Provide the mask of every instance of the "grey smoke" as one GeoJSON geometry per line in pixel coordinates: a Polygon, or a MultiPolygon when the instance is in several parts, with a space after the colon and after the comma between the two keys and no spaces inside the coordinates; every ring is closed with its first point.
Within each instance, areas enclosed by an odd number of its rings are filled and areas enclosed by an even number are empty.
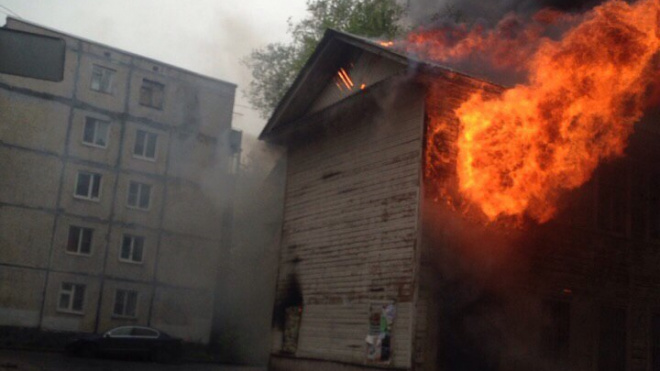
{"type": "Polygon", "coordinates": [[[583,12],[605,1],[603,0],[493,0],[488,1],[478,0],[408,0],[410,23],[414,25],[423,24],[438,18],[453,18],[458,17],[463,21],[471,23],[477,22],[493,25],[512,12],[522,16],[529,16],[544,8],[551,8],[565,12],[583,12]]]}

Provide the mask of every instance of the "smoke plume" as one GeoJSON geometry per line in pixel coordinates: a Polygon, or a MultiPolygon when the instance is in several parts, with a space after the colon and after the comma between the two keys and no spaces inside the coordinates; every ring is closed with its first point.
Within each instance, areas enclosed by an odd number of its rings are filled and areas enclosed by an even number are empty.
{"type": "Polygon", "coordinates": [[[496,24],[507,15],[513,13],[523,16],[528,16],[547,8],[565,12],[580,13],[604,2],[603,0],[580,0],[576,1],[568,0],[494,0],[490,1],[474,0],[409,0],[409,10],[410,24],[415,25],[424,24],[434,20],[445,19],[464,21],[470,23],[485,23],[491,25],[496,24]]]}

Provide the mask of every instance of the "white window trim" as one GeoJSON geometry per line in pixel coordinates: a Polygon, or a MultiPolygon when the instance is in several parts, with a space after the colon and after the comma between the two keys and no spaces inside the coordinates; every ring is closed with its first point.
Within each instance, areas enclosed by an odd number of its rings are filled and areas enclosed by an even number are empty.
{"type": "MultiPolygon", "coordinates": [[[[139,291],[135,290],[127,289],[121,289],[117,288],[115,291],[115,295],[113,303],[112,318],[131,319],[137,319],[139,312],[139,303],[140,295],[139,291]],[[117,298],[117,292],[121,290],[127,292],[135,292],[136,294],[135,314],[133,315],[118,314],[114,312],[115,307],[117,298]]],[[[124,311],[126,308],[127,300],[127,296],[125,296],[124,305],[124,311]]]]}
{"type": "MultiPolygon", "coordinates": [[[[140,129],[139,128],[135,130],[135,135],[134,139],[133,148],[131,149],[132,157],[134,158],[151,162],[156,162],[158,157],[159,142],[158,137],[160,136],[159,133],[151,131],[140,129]],[[135,148],[135,141],[137,141],[137,133],[138,131],[142,131],[149,134],[153,134],[156,135],[156,142],[154,148],[154,157],[148,157],[143,155],[135,154],[134,150],[135,148]]],[[[144,147],[146,152],[146,144],[144,147]]]]}
{"type": "Polygon", "coordinates": [[[90,229],[94,230],[94,228],[85,227],[74,225],[69,225],[69,229],[68,233],[70,233],[70,228],[72,227],[76,227],[80,229],[78,244],[77,248],[77,252],[73,252],[68,250],[68,234],[67,237],[67,245],[65,248],[65,253],[70,255],[86,257],[91,257],[93,253],[94,244],[93,241],[93,237],[94,235],[92,231],[92,242],[90,246],[90,252],[88,253],[84,253],[80,252],[81,248],[82,239],[81,237],[83,228],[84,229],[90,229]]]}
{"type": "Polygon", "coordinates": [[[85,298],[83,295],[83,305],[81,310],[75,310],[71,308],[73,305],[74,297],[76,290],[74,289],[70,291],[68,290],[64,290],[63,287],[64,284],[71,284],[73,289],[76,285],[80,285],[85,286],[85,290],[87,285],[71,282],[62,282],[60,285],[60,289],[57,298],[57,311],[63,313],[73,314],[80,315],[84,315],[85,303],[85,298]],[[63,308],[59,307],[61,295],[67,291],[70,295],[68,308],[63,308]]]}
{"type": "MultiPolygon", "coordinates": [[[[81,132],[81,143],[86,146],[95,148],[106,149],[108,148],[109,139],[110,135],[111,127],[111,122],[108,120],[98,118],[91,116],[85,116],[85,120],[83,123],[83,129],[81,132]],[[105,140],[106,145],[99,145],[95,143],[86,142],[84,139],[85,133],[85,127],[87,123],[88,118],[94,119],[94,120],[107,123],[108,125],[108,129],[105,140]]],[[[96,132],[96,126],[95,128],[95,134],[96,132]]]]}
{"type": "MultiPolygon", "coordinates": [[[[102,196],[103,190],[103,184],[102,177],[103,179],[103,174],[86,171],[82,170],[84,171],[78,171],[77,173],[76,180],[74,188],[73,197],[77,199],[88,201],[96,202],[100,202],[102,196]],[[90,196],[83,196],[76,194],[77,187],[81,173],[96,174],[100,175],[99,193],[98,198],[94,198],[90,196]]],[[[94,187],[90,185],[90,191],[94,187]]],[[[90,193],[88,189],[88,194],[90,193]]]]}
{"type": "Polygon", "coordinates": [[[129,209],[148,212],[151,208],[152,202],[153,197],[152,196],[153,185],[151,184],[138,182],[136,181],[129,180],[128,184],[126,204],[129,209]],[[149,204],[147,208],[143,208],[139,207],[140,201],[140,192],[138,191],[137,206],[130,205],[129,203],[130,193],[130,189],[131,183],[135,183],[139,185],[139,189],[143,185],[149,186],[150,187],[149,198],[149,204]]]}
{"type": "MultiPolygon", "coordinates": [[[[166,85],[164,82],[147,78],[143,78],[142,83],[138,92],[138,106],[145,107],[159,111],[164,111],[165,106],[166,90],[166,85]],[[160,107],[155,105],[147,104],[143,104],[140,100],[141,95],[141,91],[145,84],[145,81],[152,85],[152,95],[153,93],[153,86],[158,85],[162,86],[162,99],[160,107]]],[[[152,100],[153,102],[153,95],[152,100]]]]}
{"type": "Polygon", "coordinates": [[[93,63],[92,66],[90,80],[90,90],[94,92],[103,94],[108,95],[114,95],[115,85],[115,77],[117,74],[117,70],[99,64],[93,63]],[[113,72],[112,78],[110,84],[110,91],[98,90],[93,88],[94,71],[94,67],[98,67],[105,70],[108,70],[113,72]]]}
{"type": "Polygon", "coordinates": [[[120,262],[138,265],[144,265],[146,247],[144,242],[146,242],[146,238],[144,236],[140,236],[129,234],[122,234],[122,237],[120,243],[118,258],[120,262]],[[142,261],[135,261],[131,259],[125,259],[121,257],[122,253],[123,243],[124,239],[127,235],[131,237],[131,247],[129,256],[133,255],[134,242],[136,237],[143,237],[142,257],[142,261]]]}
{"type": "Polygon", "coordinates": [[[156,162],[156,159],[154,158],[152,158],[136,155],[134,153],[133,158],[145,161],[154,162],[156,162]]]}

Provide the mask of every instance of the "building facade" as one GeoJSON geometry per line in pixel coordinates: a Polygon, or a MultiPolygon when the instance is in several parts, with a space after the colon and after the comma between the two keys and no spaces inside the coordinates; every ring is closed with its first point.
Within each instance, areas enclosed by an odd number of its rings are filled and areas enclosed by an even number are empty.
{"type": "Polygon", "coordinates": [[[459,127],[454,112],[474,91],[496,96],[504,88],[404,55],[365,39],[329,30],[262,132],[261,139],[287,146],[286,190],[270,362],[272,370],[357,370],[370,369],[425,370],[660,370],[660,276],[658,272],[659,209],[658,181],[660,153],[657,109],[649,110],[631,138],[624,158],[602,164],[588,183],[563,196],[557,216],[545,224],[528,223],[518,226],[474,221],[456,203],[455,145],[459,127]]]}
{"type": "Polygon", "coordinates": [[[216,281],[225,254],[229,251],[227,232],[230,228],[233,176],[240,152],[240,133],[231,128],[236,85],[9,17],[6,28],[58,37],[66,42],[64,80],[58,83],[0,74],[0,326],[35,328],[46,330],[101,332],[121,324],[150,325],[190,341],[209,342],[216,281]]]}

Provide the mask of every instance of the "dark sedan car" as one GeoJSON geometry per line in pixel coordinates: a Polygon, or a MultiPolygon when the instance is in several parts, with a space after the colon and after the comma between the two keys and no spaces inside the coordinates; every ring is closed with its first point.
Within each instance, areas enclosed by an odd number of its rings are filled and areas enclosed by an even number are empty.
{"type": "Polygon", "coordinates": [[[122,326],[110,330],[102,335],[98,334],[94,334],[86,335],[76,339],[68,344],[66,348],[68,353],[84,357],[92,357],[102,355],[137,355],[148,356],[153,360],[159,362],[171,362],[179,359],[182,351],[182,343],[181,339],[172,337],[158,330],[152,328],[140,326],[122,326]]]}

